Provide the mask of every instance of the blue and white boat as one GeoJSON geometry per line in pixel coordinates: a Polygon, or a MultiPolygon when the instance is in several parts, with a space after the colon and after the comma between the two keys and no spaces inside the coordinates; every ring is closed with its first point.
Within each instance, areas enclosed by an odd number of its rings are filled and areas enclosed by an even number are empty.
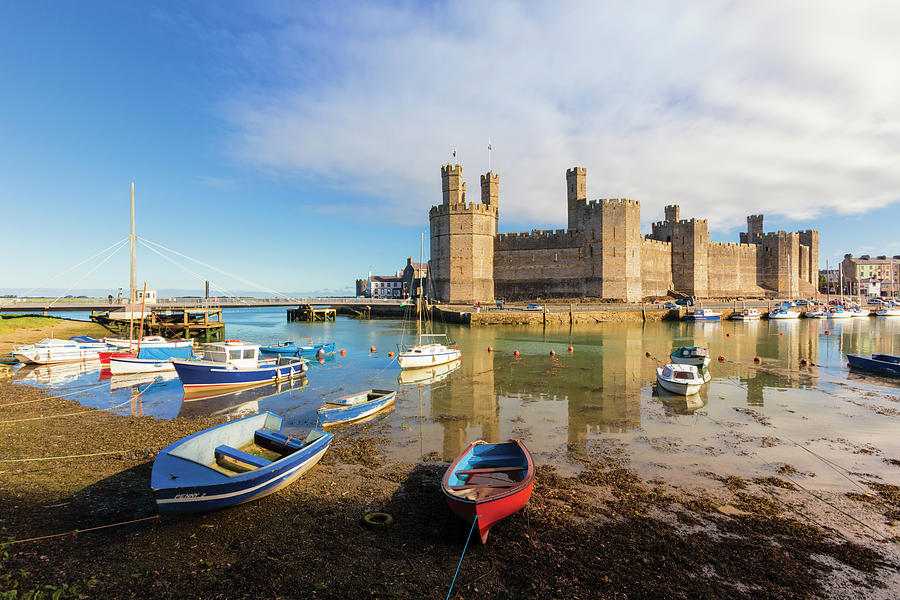
{"type": "Polygon", "coordinates": [[[171,359],[190,359],[194,358],[192,346],[160,346],[140,347],[136,357],[124,355],[124,353],[110,356],[109,367],[112,375],[119,375],[139,373],[150,373],[172,371],[176,370],[171,359]]]}
{"type": "Polygon", "coordinates": [[[900,377],[900,356],[875,354],[870,357],[865,357],[853,354],[847,354],[849,367],[868,371],[882,375],[900,377]]]}
{"type": "Polygon", "coordinates": [[[768,316],[769,319],[775,319],[788,320],[799,319],[800,315],[799,311],[790,310],[786,307],[783,306],[769,311],[768,316]]]}
{"type": "Polygon", "coordinates": [[[721,318],[721,314],[710,309],[706,309],[700,308],[701,309],[690,310],[683,318],[683,320],[690,321],[719,321],[721,318]]]}
{"type": "Polygon", "coordinates": [[[677,364],[693,365],[699,369],[704,369],[709,366],[711,360],[709,350],[703,347],[680,347],[673,350],[670,354],[670,359],[672,363],[677,364]]]}
{"type": "Polygon", "coordinates": [[[157,456],[152,467],[151,486],[160,514],[208,511],[251,501],[272,493],[290,484],[316,464],[327,450],[333,438],[333,434],[313,429],[304,439],[289,436],[281,431],[283,417],[269,412],[265,412],[226,423],[191,435],[165,448],[157,456]]]}
{"type": "Polygon", "coordinates": [[[203,360],[191,360],[173,359],[172,361],[185,391],[207,388],[236,388],[274,381],[280,381],[303,375],[308,369],[308,359],[292,357],[259,358],[259,345],[242,342],[238,340],[229,340],[222,343],[205,344],[203,360]]]}
{"type": "Polygon", "coordinates": [[[281,344],[266,346],[260,346],[260,354],[265,357],[279,356],[310,357],[333,355],[335,351],[335,342],[325,343],[315,345],[299,346],[293,341],[287,341],[281,344]]]}
{"type": "Polygon", "coordinates": [[[318,422],[323,425],[333,425],[358,420],[376,413],[392,404],[395,399],[396,391],[371,389],[359,393],[328,401],[317,411],[318,422]]]}

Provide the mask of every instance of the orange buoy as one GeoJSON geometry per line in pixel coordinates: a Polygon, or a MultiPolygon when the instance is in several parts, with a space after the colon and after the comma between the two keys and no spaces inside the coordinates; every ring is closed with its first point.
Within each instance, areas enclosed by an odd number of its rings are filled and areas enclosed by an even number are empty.
{"type": "Polygon", "coordinates": [[[568,348],[568,352],[574,352],[574,350],[573,346],[569,346],[568,348]]]}
{"type": "Polygon", "coordinates": [[[808,364],[808,360],[806,359],[800,359],[800,365],[803,366],[807,366],[808,364]]]}
{"type": "Polygon", "coordinates": [[[782,336],[783,336],[783,332],[780,332],[779,335],[782,336]]]}
{"type": "Polygon", "coordinates": [[[342,357],[346,355],[346,353],[345,349],[341,349],[340,352],[340,354],[342,357]]]}
{"type": "Polygon", "coordinates": [[[392,351],[390,352],[388,352],[388,357],[394,357],[394,352],[392,351]]]}
{"type": "Polygon", "coordinates": [[[325,362],[324,358],[320,357],[317,360],[317,361],[320,365],[324,365],[325,363],[325,362]]]}
{"type": "Polygon", "coordinates": [[[515,350],[513,354],[517,357],[521,355],[520,354],[518,350],[515,350]]]}
{"type": "Polygon", "coordinates": [[[726,333],[726,337],[731,337],[731,333],[729,332],[730,333],[726,333]]]}
{"type": "Polygon", "coordinates": [[[722,355],[719,355],[718,357],[718,361],[724,361],[725,359],[726,358],[722,355]]]}
{"type": "Polygon", "coordinates": [[[322,356],[326,353],[325,352],[323,348],[319,348],[317,352],[317,355],[322,356]]]}
{"type": "Polygon", "coordinates": [[[552,348],[549,352],[550,356],[555,356],[555,350],[552,350],[552,348]]]}
{"type": "Polygon", "coordinates": [[[375,351],[376,353],[376,348],[375,346],[371,346],[370,348],[370,352],[374,353],[375,351]]]}
{"type": "Polygon", "coordinates": [[[490,346],[488,346],[487,351],[490,353],[494,352],[493,351],[492,347],[490,346]]]}
{"type": "Polygon", "coordinates": [[[645,351],[645,356],[647,357],[651,357],[651,354],[648,350],[646,353],[645,351]]]}
{"type": "Polygon", "coordinates": [[[830,335],[830,331],[828,330],[826,330],[825,333],[825,335],[830,335]]]}
{"type": "Polygon", "coordinates": [[[761,362],[761,358],[759,356],[755,356],[754,358],[754,362],[759,363],[761,362]]]}

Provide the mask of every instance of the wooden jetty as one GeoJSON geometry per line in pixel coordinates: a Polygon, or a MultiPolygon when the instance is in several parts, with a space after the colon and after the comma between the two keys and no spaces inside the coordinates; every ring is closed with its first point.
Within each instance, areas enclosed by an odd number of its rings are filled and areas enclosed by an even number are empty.
{"type": "Polygon", "coordinates": [[[324,322],[336,320],[337,311],[333,308],[316,308],[308,304],[304,304],[295,309],[287,309],[287,318],[288,322],[298,321],[315,322],[324,322]]]}
{"type": "MultiPolygon", "coordinates": [[[[169,338],[193,338],[204,342],[221,340],[224,335],[225,326],[221,308],[186,308],[184,309],[170,309],[159,311],[146,310],[143,322],[143,331],[138,335],[157,335],[169,338]]],[[[132,321],[115,316],[115,311],[91,312],[91,320],[115,332],[127,334],[132,324],[136,331],[140,327],[140,319],[132,321]]]]}

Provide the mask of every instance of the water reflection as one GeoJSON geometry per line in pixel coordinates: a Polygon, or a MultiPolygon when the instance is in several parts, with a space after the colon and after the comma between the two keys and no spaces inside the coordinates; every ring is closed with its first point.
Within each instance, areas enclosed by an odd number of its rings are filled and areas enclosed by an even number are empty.
{"type": "Polygon", "coordinates": [[[397,381],[399,385],[426,385],[436,383],[446,378],[460,367],[462,363],[461,358],[457,360],[434,367],[402,370],[398,376],[397,381]]]}
{"type": "Polygon", "coordinates": [[[273,383],[226,393],[212,391],[185,393],[178,417],[195,417],[211,415],[227,415],[236,417],[254,413],[259,411],[259,401],[287,392],[298,392],[304,389],[309,383],[305,376],[287,381],[273,383]]]}
{"type": "Polygon", "coordinates": [[[100,360],[90,360],[69,363],[46,365],[25,365],[18,370],[18,379],[23,382],[44,385],[53,387],[72,382],[87,374],[94,373],[100,371],[100,360]]]}

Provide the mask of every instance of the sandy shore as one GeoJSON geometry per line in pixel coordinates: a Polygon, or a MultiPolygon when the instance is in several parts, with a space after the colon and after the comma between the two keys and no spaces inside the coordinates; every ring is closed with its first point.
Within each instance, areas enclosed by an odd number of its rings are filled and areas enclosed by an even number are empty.
{"type": "MultiPolygon", "coordinates": [[[[204,515],[158,518],[148,484],[152,461],[160,447],[220,421],[213,418],[192,420],[121,416],[86,408],[69,399],[57,399],[32,388],[0,381],[0,459],[0,539],[19,540],[149,517],[135,524],[9,545],[0,568],[0,590],[65,589],[63,597],[152,598],[445,598],[469,528],[447,510],[438,487],[446,462],[392,463],[385,460],[377,423],[342,428],[321,464],[292,486],[253,503],[204,515]],[[389,530],[371,531],[361,526],[361,517],[372,511],[389,512],[396,522],[389,530]],[[18,462],[9,460],[105,453],[101,456],[18,462]]],[[[539,467],[533,497],[526,509],[495,526],[488,545],[470,544],[452,597],[460,598],[897,598],[899,546],[874,535],[863,524],[895,532],[900,510],[898,488],[889,485],[861,500],[837,493],[824,498],[863,523],[837,519],[785,480],[775,477],[754,481],[710,473],[706,488],[682,488],[658,479],[647,481],[631,470],[628,455],[614,445],[597,444],[584,457],[581,473],[564,478],[548,467],[539,467]]]]}

